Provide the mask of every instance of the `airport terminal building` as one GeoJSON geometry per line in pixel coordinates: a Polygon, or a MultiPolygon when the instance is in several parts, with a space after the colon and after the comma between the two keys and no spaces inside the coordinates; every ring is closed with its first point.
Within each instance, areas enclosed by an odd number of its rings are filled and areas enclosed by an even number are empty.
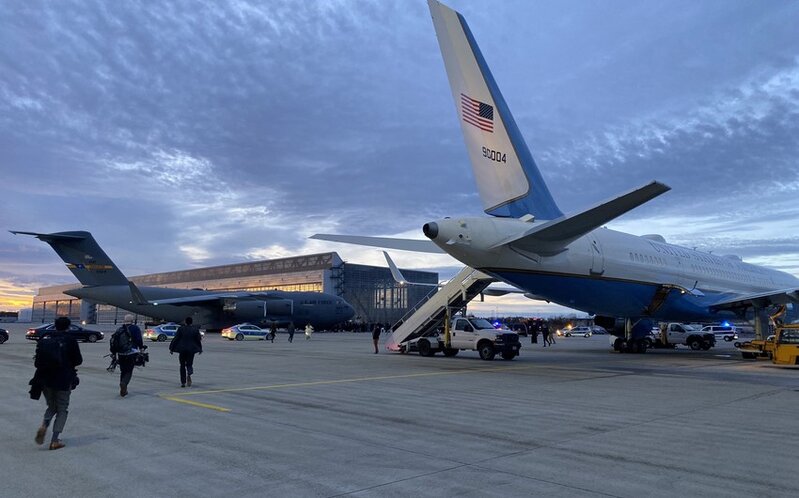
{"type": "MultiPolygon", "coordinates": [[[[346,263],[334,252],[256,261],[212,267],[143,275],[129,278],[138,286],[148,286],[217,291],[264,291],[276,289],[286,291],[316,291],[339,295],[356,309],[353,321],[367,323],[394,323],[426,296],[432,289],[426,286],[400,286],[393,278],[388,268],[346,263]]],[[[120,323],[127,311],[116,307],[82,300],[68,295],[63,292],[81,285],[77,283],[40,288],[33,301],[31,320],[34,324],[51,322],[58,316],[68,316],[74,321],[84,321],[101,325],[114,325],[120,323]]],[[[438,282],[438,273],[403,269],[403,274],[410,280],[434,284],[438,282]]],[[[152,321],[150,317],[138,317],[138,321],[152,321]]]]}

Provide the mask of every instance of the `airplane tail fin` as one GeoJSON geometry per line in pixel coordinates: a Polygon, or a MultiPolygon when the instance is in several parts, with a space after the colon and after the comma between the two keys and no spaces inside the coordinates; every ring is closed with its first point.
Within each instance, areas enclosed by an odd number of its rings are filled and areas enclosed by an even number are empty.
{"type": "Polygon", "coordinates": [[[11,233],[18,234],[31,235],[49,244],[62,259],[70,270],[80,283],[86,286],[109,285],[129,285],[128,280],[100,247],[90,233],[85,231],[75,231],[47,234],[19,231],[11,231],[11,233]]]}
{"type": "Polygon", "coordinates": [[[429,5],[465,141],[485,212],[492,216],[518,218],[530,213],[538,219],[547,220],[558,218],[563,214],[553,199],[473,36],[465,20],[460,14],[435,0],[428,0],[429,5]]]}

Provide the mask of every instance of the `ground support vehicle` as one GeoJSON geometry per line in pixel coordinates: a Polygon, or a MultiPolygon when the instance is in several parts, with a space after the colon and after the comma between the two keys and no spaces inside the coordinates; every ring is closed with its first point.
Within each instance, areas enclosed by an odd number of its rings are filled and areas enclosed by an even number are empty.
{"type": "Polygon", "coordinates": [[[710,332],[704,332],[690,325],[678,323],[665,323],[660,325],[660,330],[659,334],[651,335],[647,338],[648,346],[654,348],[674,348],[678,345],[684,345],[689,347],[693,350],[708,350],[715,345],[715,335],[710,332]]]}
{"type": "Polygon", "coordinates": [[[585,326],[580,326],[576,327],[571,328],[567,327],[563,329],[558,329],[555,335],[568,337],[577,336],[585,337],[586,338],[591,337],[593,334],[591,327],[585,326]]]}
{"type": "Polygon", "coordinates": [[[476,318],[456,317],[450,323],[449,330],[418,338],[400,344],[400,352],[418,351],[421,356],[432,356],[441,351],[446,356],[456,356],[460,350],[478,351],[481,359],[488,361],[493,360],[498,353],[504,360],[511,360],[518,356],[521,346],[518,333],[503,329],[496,329],[485,319],[476,318]],[[448,342],[446,334],[450,335],[448,342]]]}
{"type": "Polygon", "coordinates": [[[738,339],[737,331],[735,327],[730,325],[713,325],[709,326],[706,326],[701,329],[702,332],[706,332],[713,333],[715,337],[717,342],[720,340],[724,340],[726,342],[731,342],[738,339]]]}
{"type": "Polygon", "coordinates": [[[773,364],[780,365],[789,366],[799,365],[799,324],[784,325],[777,328],[774,335],[770,336],[764,340],[754,340],[736,344],[737,349],[741,352],[743,358],[747,359],[770,358],[773,364]]]}

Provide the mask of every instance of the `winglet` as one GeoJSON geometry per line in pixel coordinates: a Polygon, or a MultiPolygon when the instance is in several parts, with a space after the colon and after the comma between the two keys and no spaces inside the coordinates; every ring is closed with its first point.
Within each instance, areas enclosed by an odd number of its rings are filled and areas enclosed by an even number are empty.
{"type": "Polygon", "coordinates": [[[439,287],[438,283],[432,284],[434,283],[414,282],[408,281],[402,274],[387,252],[386,251],[382,251],[390,269],[392,276],[395,281],[401,285],[418,285],[432,287],[439,287]]]}
{"type": "Polygon", "coordinates": [[[389,255],[386,251],[382,251],[389,267],[392,275],[395,281],[401,285],[406,285],[408,282],[404,277],[398,268],[389,255]]]}

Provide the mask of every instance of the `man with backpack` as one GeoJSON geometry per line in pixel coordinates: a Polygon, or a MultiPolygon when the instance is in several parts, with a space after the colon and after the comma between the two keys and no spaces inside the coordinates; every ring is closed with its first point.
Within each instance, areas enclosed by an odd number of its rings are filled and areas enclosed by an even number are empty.
{"type": "Polygon", "coordinates": [[[193,321],[191,317],[187,317],[184,324],[179,327],[169,346],[170,353],[179,352],[179,370],[181,387],[192,386],[193,362],[195,354],[202,354],[202,337],[198,327],[192,325],[193,321]]]}
{"type": "Polygon", "coordinates": [[[131,314],[126,314],[124,318],[123,325],[117,329],[111,337],[109,342],[111,353],[117,355],[117,360],[120,367],[120,396],[125,397],[128,393],[128,385],[131,380],[136,358],[141,349],[144,348],[142,334],[140,328],[134,324],[134,316],[131,314]]]}
{"type": "Polygon", "coordinates": [[[36,372],[34,376],[35,381],[40,385],[47,404],[42,423],[36,433],[35,442],[40,445],[44,443],[45,435],[51,421],[55,417],[51,441],[49,450],[58,450],[66,445],[58,438],[63,431],[67,418],[71,391],[77,384],[77,372],[75,368],[82,364],[82,356],[77,341],[65,334],[72,322],[66,317],[58,317],[55,321],[55,332],[41,338],[37,343],[35,361],[36,372]]]}

